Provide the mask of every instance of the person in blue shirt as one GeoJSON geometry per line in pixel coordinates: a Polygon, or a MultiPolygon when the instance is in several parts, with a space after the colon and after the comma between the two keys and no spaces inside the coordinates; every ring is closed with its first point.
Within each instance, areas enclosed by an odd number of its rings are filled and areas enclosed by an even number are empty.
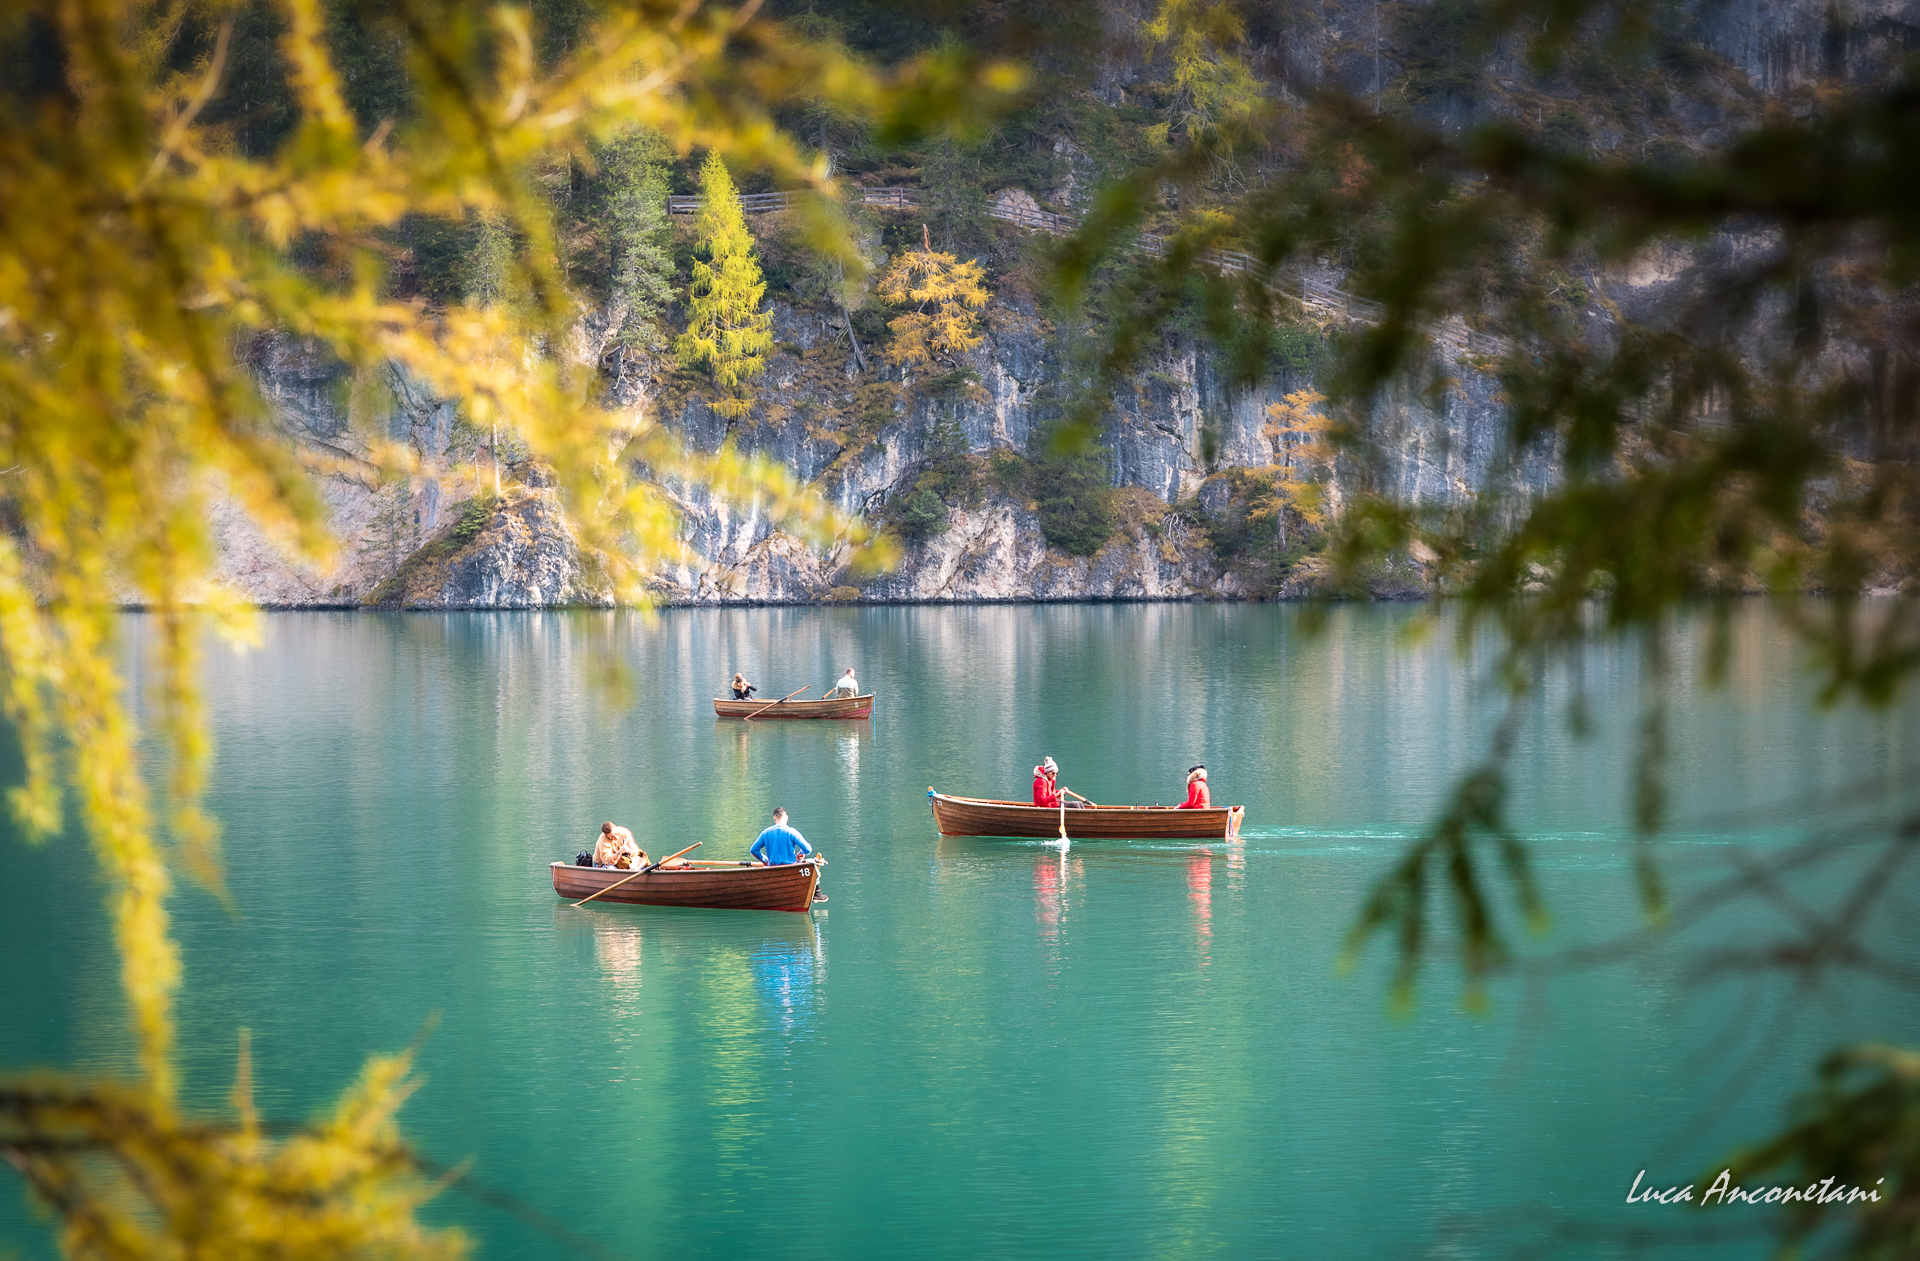
{"type": "MultiPolygon", "coordinates": [[[[812,856],[814,852],[802,835],[788,824],[788,814],[783,807],[775,807],[772,825],[761,832],[750,849],[750,855],[768,866],[789,864],[799,861],[802,855],[812,856]]],[[[827,898],[816,886],[814,901],[823,901],[827,898]]]]}
{"type": "Polygon", "coordinates": [[[773,812],[773,824],[761,832],[751,847],[750,854],[767,865],[781,865],[794,863],[803,855],[810,855],[814,852],[802,835],[788,824],[788,814],[782,806],[773,812]]]}

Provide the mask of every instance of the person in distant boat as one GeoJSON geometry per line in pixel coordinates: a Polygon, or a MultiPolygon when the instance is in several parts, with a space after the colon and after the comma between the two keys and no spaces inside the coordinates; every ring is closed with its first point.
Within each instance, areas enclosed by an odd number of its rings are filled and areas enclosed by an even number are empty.
{"type": "Polygon", "coordinates": [[[1187,779],[1188,791],[1187,800],[1174,808],[1181,809],[1201,809],[1210,808],[1210,795],[1207,782],[1207,773],[1204,765],[1196,765],[1190,768],[1187,779]]]}
{"type": "Polygon", "coordinates": [[[615,867],[623,869],[631,869],[645,864],[646,858],[645,852],[639,848],[631,831],[624,827],[615,825],[609,821],[602,824],[593,855],[594,865],[600,867],[615,867]]]}
{"type": "Polygon", "coordinates": [[[1052,757],[1043,757],[1042,763],[1034,768],[1033,803],[1036,807],[1059,808],[1062,804],[1061,793],[1057,786],[1058,768],[1052,757]]]}
{"type": "Polygon", "coordinates": [[[859,690],[853,669],[849,667],[830,689],[825,693],[828,698],[837,696],[852,697],[859,695],[859,690]]]}
{"type": "Polygon", "coordinates": [[[731,686],[734,699],[738,701],[749,700],[754,692],[758,690],[755,686],[748,683],[740,673],[736,673],[733,677],[731,686]]]}

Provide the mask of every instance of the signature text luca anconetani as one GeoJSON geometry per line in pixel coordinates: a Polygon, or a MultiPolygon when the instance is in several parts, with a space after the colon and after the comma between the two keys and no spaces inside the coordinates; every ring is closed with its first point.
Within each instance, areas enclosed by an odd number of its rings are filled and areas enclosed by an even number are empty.
{"type": "MultiPolygon", "coordinates": [[[[1881,1201],[1879,1187],[1886,1179],[1878,1179],[1872,1189],[1835,1185],[1837,1180],[1832,1176],[1804,1187],[1778,1186],[1747,1188],[1732,1185],[1730,1169],[1724,1169],[1697,1197],[1698,1204],[1767,1204],[1801,1202],[1826,1205],[1881,1201]]],[[[1696,1202],[1695,1185],[1687,1184],[1658,1189],[1652,1185],[1642,1186],[1646,1172],[1643,1168],[1636,1177],[1625,1199],[1628,1204],[1641,1203],[1675,1204],[1696,1202]]]]}

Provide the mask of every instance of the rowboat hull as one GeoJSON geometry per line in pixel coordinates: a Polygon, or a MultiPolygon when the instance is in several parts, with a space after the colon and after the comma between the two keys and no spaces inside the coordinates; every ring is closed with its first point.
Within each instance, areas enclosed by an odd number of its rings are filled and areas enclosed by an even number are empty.
{"type": "MultiPolygon", "coordinates": [[[[811,909],[819,869],[811,864],[749,866],[707,866],[656,870],[639,876],[595,899],[595,903],[606,902],[717,909],[804,911],[811,909]]],[[[554,861],[550,866],[556,895],[576,901],[614,885],[633,873],[624,870],[584,867],[554,861]]]]}
{"type": "Polygon", "coordinates": [[[754,718],[760,721],[779,719],[864,719],[870,717],[874,700],[873,693],[851,697],[825,700],[743,701],[716,698],[713,703],[717,717],[724,718],[754,718]]]}
{"type": "Polygon", "coordinates": [[[1008,801],[949,796],[929,789],[929,800],[939,833],[950,836],[1058,837],[1063,819],[1069,839],[1165,839],[1226,840],[1236,837],[1244,813],[1243,806],[1197,809],[1120,806],[1081,807],[1062,810],[1008,801]]]}

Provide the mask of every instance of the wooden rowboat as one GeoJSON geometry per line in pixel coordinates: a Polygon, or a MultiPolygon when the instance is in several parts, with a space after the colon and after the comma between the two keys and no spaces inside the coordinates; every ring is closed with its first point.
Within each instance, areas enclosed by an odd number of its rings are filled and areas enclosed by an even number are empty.
{"type": "Polygon", "coordinates": [[[939,833],[950,836],[1058,837],[1063,817],[1067,834],[1072,839],[1163,839],[1228,840],[1236,836],[1244,813],[1243,806],[1191,809],[1131,806],[1086,806],[1065,809],[1039,807],[1015,801],[967,798],[942,794],[929,787],[928,796],[939,833]]]}
{"type": "Polygon", "coordinates": [[[758,720],[787,719],[864,719],[870,717],[874,699],[873,693],[845,698],[777,701],[714,699],[715,714],[722,718],[743,718],[754,717],[758,720]]]}
{"type": "MultiPolygon", "coordinates": [[[[715,862],[701,862],[650,871],[596,898],[594,903],[607,902],[719,909],[809,911],[818,879],[818,868],[812,862],[770,866],[715,862]]],[[[551,862],[553,887],[558,896],[577,901],[630,877],[631,871],[551,862]]]]}

